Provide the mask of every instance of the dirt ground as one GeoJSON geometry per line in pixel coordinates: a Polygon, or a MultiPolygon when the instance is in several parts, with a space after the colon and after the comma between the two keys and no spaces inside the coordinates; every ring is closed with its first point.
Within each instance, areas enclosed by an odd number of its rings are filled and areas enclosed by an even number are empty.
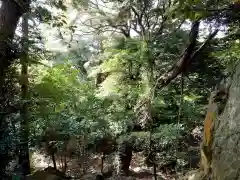
{"type": "MultiPolygon", "coordinates": [[[[92,173],[100,173],[101,169],[101,160],[100,156],[94,156],[85,158],[72,159],[68,159],[68,163],[67,174],[71,176],[71,177],[80,178],[85,174],[92,173]]],[[[153,168],[151,167],[147,167],[144,163],[144,159],[142,153],[134,153],[132,159],[130,167],[130,171],[129,175],[136,178],[138,180],[152,180],[153,178],[153,168]]],[[[37,170],[41,170],[48,167],[53,165],[50,159],[46,156],[38,152],[34,152],[32,155],[31,160],[32,166],[37,170]]],[[[106,169],[112,168],[114,163],[113,162],[113,157],[107,157],[104,163],[104,171],[106,171],[106,169]]],[[[172,174],[172,176],[168,176],[165,174],[161,173],[159,169],[157,171],[158,178],[164,180],[174,180],[177,178],[174,178],[172,174]]],[[[59,169],[61,169],[60,163],[58,160],[57,164],[59,169]]]]}

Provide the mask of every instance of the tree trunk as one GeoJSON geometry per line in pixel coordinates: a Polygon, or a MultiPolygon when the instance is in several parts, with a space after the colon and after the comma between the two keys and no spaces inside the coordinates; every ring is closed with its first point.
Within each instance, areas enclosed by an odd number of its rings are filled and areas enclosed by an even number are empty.
{"type": "Polygon", "coordinates": [[[4,113],[3,108],[5,101],[5,95],[6,91],[4,88],[5,74],[13,59],[13,54],[11,46],[12,40],[14,36],[17,25],[20,18],[23,14],[29,7],[30,2],[29,0],[25,0],[21,1],[26,4],[20,5],[16,3],[17,1],[12,0],[8,0],[6,1],[2,1],[0,11],[0,98],[1,112],[0,122],[2,122],[1,119],[2,120],[4,113]]]}
{"type": "MultiPolygon", "coordinates": [[[[24,4],[19,5],[21,4],[15,3],[18,1],[10,0],[3,0],[5,1],[1,1],[0,14],[0,139],[3,139],[3,137],[6,127],[5,117],[7,113],[7,105],[6,98],[7,90],[5,86],[6,74],[14,58],[13,59],[13,54],[11,46],[12,40],[14,36],[17,25],[18,22],[23,13],[28,10],[30,2],[30,0],[26,0],[20,1],[24,4]]],[[[1,157],[0,174],[3,174],[5,168],[7,164],[6,158],[7,152],[1,152],[0,157],[1,157]]]]}
{"type": "Polygon", "coordinates": [[[224,110],[223,114],[215,121],[213,146],[212,167],[212,175],[214,180],[240,180],[240,92],[240,65],[237,66],[236,72],[233,78],[231,86],[229,90],[229,98],[224,110]]]}
{"type": "Polygon", "coordinates": [[[20,60],[22,68],[21,73],[21,82],[20,80],[21,86],[21,93],[22,103],[23,101],[22,107],[20,111],[21,118],[20,127],[21,125],[20,140],[20,149],[19,160],[19,164],[21,168],[21,172],[23,176],[30,174],[30,170],[29,149],[28,144],[29,140],[29,136],[28,117],[28,102],[27,104],[28,96],[28,18],[26,13],[23,17],[22,26],[22,31],[23,35],[22,40],[22,54],[20,60]]]}
{"type": "MultiPolygon", "coordinates": [[[[55,157],[55,153],[53,153],[52,152],[51,157],[53,163],[54,169],[57,169],[56,161],[55,157]]],[[[64,160],[64,162],[65,162],[65,161],[64,160]]]]}
{"type": "Polygon", "coordinates": [[[129,172],[129,168],[132,158],[132,156],[133,148],[131,143],[125,140],[123,140],[119,145],[119,149],[118,151],[119,155],[120,165],[119,169],[120,173],[126,176],[128,176],[129,172]]]}

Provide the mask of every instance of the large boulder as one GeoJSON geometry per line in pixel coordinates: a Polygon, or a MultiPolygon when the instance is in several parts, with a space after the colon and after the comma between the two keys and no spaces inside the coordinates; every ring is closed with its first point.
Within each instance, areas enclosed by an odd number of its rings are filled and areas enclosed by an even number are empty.
{"type": "Polygon", "coordinates": [[[214,128],[213,150],[212,169],[212,179],[221,180],[228,180],[232,179],[236,180],[240,180],[240,65],[238,65],[229,90],[229,98],[224,110],[221,116],[215,121],[214,128]]]}

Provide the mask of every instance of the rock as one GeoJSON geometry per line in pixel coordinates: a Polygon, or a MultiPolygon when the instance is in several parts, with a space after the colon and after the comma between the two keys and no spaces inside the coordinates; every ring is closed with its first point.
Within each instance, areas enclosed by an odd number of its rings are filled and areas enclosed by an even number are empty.
{"type": "Polygon", "coordinates": [[[32,174],[27,176],[26,180],[62,180],[62,178],[57,176],[44,171],[37,171],[32,174]]]}
{"type": "Polygon", "coordinates": [[[45,168],[44,171],[50,174],[52,174],[62,178],[65,178],[65,173],[62,172],[52,167],[47,167],[49,168],[45,168]]]}
{"type": "Polygon", "coordinates": [[[36,171],[30,175],[27,176],[27,180],[59,180],[70,179],[66,177],[64,173],[52,167],[48,167],[43,170],[36,171]]]}

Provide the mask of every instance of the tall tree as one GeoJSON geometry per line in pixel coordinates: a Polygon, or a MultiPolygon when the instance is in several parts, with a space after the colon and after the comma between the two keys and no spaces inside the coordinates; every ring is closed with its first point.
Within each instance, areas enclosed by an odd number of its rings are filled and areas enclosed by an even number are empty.
{"type": "MultiPolygon", "coordinates": [[[[0,14],[0,139],[2,139],[3,138],[6,125],[5,119],[6,115],[10,113],[9,105],[6,98],[7,90],[6,86],[5,85],[6,78],[6,74],[10,66],[14,61],[16,57],[16,51],[13,49],[12,42],[18,22],[20,18],[23,14],[29,10],[30,2],[30,0],[14,1],[16,0],[9,0],[7,1],[1,1],[0,14]]],[[[5,151],[1,154],[2,164],[1,162],[0,174],[4,174],[4,170],[7,163],[7,162],[3,160],[6,159],[5,155],[5,151]]]]}
{"type": "Polygon", "coordinates": [[[22,41],[22,54],[20,58],[21,68],[21,82],[20,80],[21,86],[21,90],[22,106],[20,112],[21,118],[20,127],[21,125],[20,134],[20,149],[19,160],[19,164],[21,167],[21,171],[24,176],[30,173],[29,149],[28,147],[29,137],[28,114],[28,14],[25,14],[22,19],[22,36],[23,34],[22,41]]]}

